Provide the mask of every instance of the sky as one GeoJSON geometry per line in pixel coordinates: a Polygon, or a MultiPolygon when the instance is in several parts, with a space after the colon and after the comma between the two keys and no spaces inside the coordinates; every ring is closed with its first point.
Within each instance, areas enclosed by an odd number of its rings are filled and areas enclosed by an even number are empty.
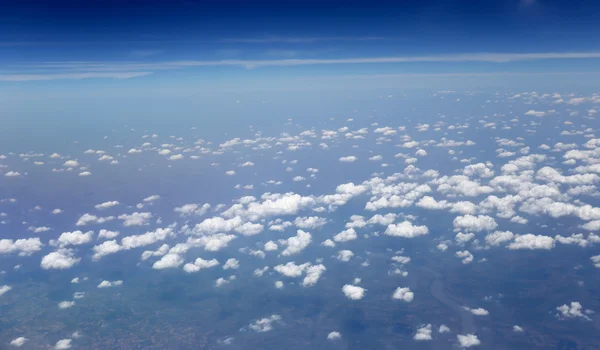
{"type": "Polygon", "coordinates": [[[184,87],[207,86],[249,87],[259,82],[271,89],[289,88],[301,79],[309,79],[327,85],[322,79],[333,77],[375,77],[390,76],[416,82],[424,75],[445,76],[451,74],[517,74],[534,73],[561,74],[578,73],[576,80],[584,82],[595,69],[599,57],[596,12],[599,5],[595,1],[513,0],[507,1],[437,1],[303,2],[157,1],[53,1],[5,1],[0,21],[0,89],[13,92],[22,87],[31,88],[46,87],[43,81],[54,81],[51,88],[76,90],[82,87],[106,84],[106,80],[131,80],[139,83],[110,85],[120,90],[174,83],[184,87]],[[70,86],[67,80],[87,81],[70,86]]]}

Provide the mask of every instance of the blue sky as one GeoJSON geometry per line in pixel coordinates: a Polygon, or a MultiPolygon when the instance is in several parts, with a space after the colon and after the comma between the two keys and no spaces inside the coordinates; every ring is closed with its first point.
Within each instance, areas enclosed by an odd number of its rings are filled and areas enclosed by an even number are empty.
{"type": "Polygon", "coordinates": [[[57,81],[55,87],[65,87],[65,80],[94,80],[90,84],[113,78],[139,80],[144,86],[166,82],[184,84],[192,82],[245,84],[258,80],[282,78],[404,74],[469,74],[594,72],[599,56],[597,32],[599,26],[594,16],[599,5],[590,1],[516,0],[512,1],[485,1],[321,2],[247,2],[137,1],[124,3],[120,1],[60,1],[48,3],[37,0],[4,3],[0,21],[0,84],[12,86],[25,82],[30,86],[45,80],[57,81]]]}

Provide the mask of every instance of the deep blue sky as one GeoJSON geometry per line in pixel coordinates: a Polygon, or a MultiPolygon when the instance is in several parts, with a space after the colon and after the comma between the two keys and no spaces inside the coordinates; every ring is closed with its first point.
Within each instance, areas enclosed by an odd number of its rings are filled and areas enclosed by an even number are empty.
{"type": "Polygon", "coordinates": [[[498,1],[311,1],[289,2],[262,1],[256,2],[211,1],[1,1],[0,10],[0,81],[13,80],[37,81],[41,79],[62,80],[75,78],[128,77],[146,74],[156,79],[179,79],[191,76],[209,79],[245,78],[249,60],[270,61],[259,69],[264,76],[316,76],[370,74],[418,74],[594,71],[598,58],[557,58],[555,54],[597,52],[599,44],[597,15],[600,5],[594,1],[520,0],[498,1]],[[308,64],[304,61],[279,67],[279,60],[292,59],[340,60],[424,56],[416,62],[383,63],[370,61],[358,63],[308,64]],[[481,53],[542,54],[544,59],[531,60],[513,56],[501,64],[470,55],[481,53]],[[220,60],[244,60],[238,64],[196,66],[220,60]],[[448,55],[452,57],[432,62],[429,58],[448,55]],[[467,55],[458,59],[452,55],[467,55]]]}

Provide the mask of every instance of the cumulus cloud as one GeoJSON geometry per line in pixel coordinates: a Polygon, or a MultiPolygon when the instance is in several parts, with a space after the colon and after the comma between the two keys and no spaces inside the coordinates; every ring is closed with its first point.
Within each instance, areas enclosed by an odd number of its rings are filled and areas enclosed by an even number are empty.
{"type": "Polygon", "coordinates": [[[1,286],[0,287],[0,296],[1,296],[5,294],[11,290],[12,290],[12,287],[7,285],[3,285],[1,286]]]}
{"type": "Polygon", "coordinates": [[[509,231],[496,231],[494,232],[489,234],[485,237],[485,241],[488,245],[493,246],[498,246],[505,242],[511,241],[514,237],[513,233],[509,231]]]}
{"type": "Polygon", "coordinates": [[[107,255],[113,254],[118,252],[122,250],[123,248],[118,244],[116,240],[109,240],[111,241],[106,241],[99,245],[93,247],[94,255],[92,256],[93,260],[98,260],[107,255]]]}
{"type": "Polygon", "coordinates": [[[341,162],[350,163],[356,161],[358,158],[354,156],[345,156],[347,157],[342,157],[338,160],[341,162]]]}
{"type": "Polygon", "coordinates": [[[315,285],[320,278],[321,276],[326,270],[325,266],[321,264],[317,264],[319,265],[313,265],[309,267],[306,271],[306,275],[301,284],[304,287],[309,287],[315,285]]]}
{"type": "Polygon", "coordinates": [[[238,260],[234,258],[229,258],[223,266],[223,269],[227,270],[228,269],[235,269],[239,268],[239,260],[238,260]]]}
{"type": "Polygon", "coordinates": [[[410,221],[405,221],[399,224],[389,224],[384,234],[391,236],[407,238],[413,238],[418,236],[427,235],[429,231],[426,225],[417,226],[413,225],[410,221]]]}
{"type": "Polygon", "coordinates": [[[421,341],[427,341],[432,340],[432,326],[431,324],[427,324],[417,329],[417,331],[413,338],[414,340],[421,341]]]}
{"type": "Polygon", "coordinates": [[[455,230],[464,230],[469,232],[490,231],[494,229],[498,226],[496,222],[492,217],[485,215],[480,215],[476,216],[470,215],[463,216],[459,216],[454,219],[453,223],[455,230]]]}
{"type": "Polygon", "coordinates": [[[121,233],[118,231],[112,231],[104,229],[101,229],[98,234],[98,239],[113,239],[117,237],[121,233]]]}
{"type": "Polygon", "coordinates": [[[162,269],[176,268],[182,265],[184,261],[182,257],[178,254],[171,253],[164,255],[161,259],[155,262],[152,267],[159,270],[162,269]]]}
{"type": "MultiPolygon", "coordinates": [[[[575,301],[568,304],[570,305],[565,304],[556,308],[558,312],[557,317],[565,319],[574,318],[581,318],[587,320],[592,320],[582,311],[584,311],[581,303],[575,301]]],[[[589,312],[589,310],[585,310],[585,312],[589,312]]]]}
{"type": "Polygon", "coordinates": [[[520,235],[515,238],[513,242],[508,245],[508,248],[514,250],[525,249],[532,250],[541,249],[550,250],[555,246],[555,242],[553,238],[548,236],[540,235],[528,234],[520,235]]]}
{"type": "Polygon", "coordinates": [[[287,246],[285,250],[283,250],[281,254],[284,256],[287,256],[299,253],[301,251],[307,247],[312,241],[311,234],[302,230],[298,230],[296,236],[291,237],[286,240],[281,240],[280,243],[287,246]]]}
{"type": "Polygon", "coordinates": [[[11,346],[16,347],[21,347],[30,339],[23,337],[20,337],[13,339],[10,343],[11,346]]]}
{"type": "Polygon", "coordinates": [[[348,250],[340,250],[337,255],[337,259],[343,262],[348,262],[354,255],[354,253],[352,251],[348,250]]]}
{"type": "Polygon", "coordinates": [[[109,221],[113,220],[114,218],[113,216],[103,217],[98,217],[98,216],[87,213],[81,216],[76,223],[76,226],[84,226],[92,224],[102,224],[109,221]]]}
{"type": "Polygon", "coordinates": [[[353,227],[343,231],[335,235],[333,238],[335,242],[344,242],[353,240],[357,239],[357,234],[353,227]]]}
{"type": "Polygon", "coordinates": [[[402,300],[406,302],[412,302],[414,298],[414,293],[407,287],[398,287],[394,292],[392,296],[392,298],[398,300],[402,300]]]}
{"type": "Polygon", "coordinates": [[[79,245],[86,244],[92,241],[93,237],[93,231],[89,231],[84,233],[78,230],[77,231],[67,232],[62,233],[57,240],[59,245],[62,247],[65,247],[71,245],[79,245]]]}
{"type": "Polygon", "coordinates": [[[119,286],[123,284],[123,282],[122,280],[112,281],[104,280],[96,287],[99,288],[107,288],[119,286]]]}
{"type": "Polygon", "coordinates": [[[61,339],[55,344],[54,349],[59,350],[63,350],[70,349],[72,346],[72,339],[61,339]]]}
{"type": "Polygon", "coordinates": [[[100,210],[110,208],[116,206],[120,204],[118,201],[109,201],[96,205],[95,204],[95,208],[100,210]]]}
{"type": "Polygon", "coordinates": [[[60,250],[50,253],[42,258],[41,263],[41,267],[44,269],[67,269],[72,267],[80,262],[81,258],[75,258],[73,250],[69,249],[58,249],[60,250]]]}
{"type": "Polygon", "coordinates": [[[63,301],[58,304],[59,309],[65,309],[73,307],[75,305],[75,301],[63,301]]]}
{"type": "Polygon", "coordinates": [[[365,294],[366,290],[367,289],[361,288],[363,287],[347,284],[342,287],[342,291],[347,298],[353,300],[359,300],[363,298],[365,294]]]}
{"type": "Polygon", "coordinates": [[[294,262],[289,262],[284,265],[275,265],[274,270],[283,275],[287,277],[291,277],[293,278],[301,276],[311,265],[309,262],[297,266],[294,262]]]}
{"type": "Polygon", "coordinates": [[[276,314],[271,315],[271,316],[257,320],[249,325],[249,328],[254,331],[259,332],[267,332],[272,330],[274,324],[280,322],[281,320],[281,316],[276,314]]]}
{"type": "Polygon", "coordinates": [[[333,341],[341,339],[341,335],[340,332],[335,331],[331,331],[327,336],[327,340],[333,341]]]}
{"type": "Polygon", "coordinates": [[[201,258],[197,258],[194,262],[194,264],[190,263],[185,264],[183,268],[185,272],[190,273],[198,272],[202,269],[210,268],[219,265],[219,264],[218,260],[214,259],[214,258],[210,260],[205,260],[201,258]]]}
{"type": "Polygon", "coordinates": [[[148,212],[135,212],[131,214],[123,214],[118,216],[119,220],[123,220],[123,225],[126,226],[139,226],[148,224],[148,221],[152,218],[152,214],[148,212]]]}
{"type": "Polygon", "coordinates": [[[182,217],[194,215],[201,216],[206,214],[211,207],[211,205],[207,203],[206,203],[201,206],[197,204],[186,204],[180,207],[178,207],[174,208],[174,211],[180,214],[182,217]]]}
{"type": "Polygon", "coordinates": [[[0,254],[18,253],[21,256],[27,256],[32,254],[41,250],[41,249],[44,246],[38,237],[35,238],[19,239],[15,241],[11,239],[0,239],[0,254]]]}
{"type": "Polygon", "coordinates": [[[479,345],[481,344],[481,342],[475,334],[467,334],[465,335],[457,335],[457,338],[461,347],[466,348],[479,345]]]}

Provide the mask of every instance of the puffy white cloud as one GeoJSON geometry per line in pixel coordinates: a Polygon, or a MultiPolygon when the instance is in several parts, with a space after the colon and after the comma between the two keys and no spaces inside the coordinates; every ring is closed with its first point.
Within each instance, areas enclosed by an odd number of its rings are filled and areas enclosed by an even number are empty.
{"type": "Polygon", "coordinates": [[[340,250],[337,255],[337,259],[343,262],[348,262],[354,255],[354,253],[352,251],[348,250],[340,250]]]}
{"type": "Polygon", "coordinates": [[[269,267],[267,266],[262,267],[264,268],[258,268],[254,270],[254,276],[260,277],[264,275],[264,273],[268,271],[269,269],[269,267]]]}
{"type": "Polygon", "coordinates": [[[402,300],[406,302],[412,302],[414,298],[414,293],[407,287],[398,287],[394,292],[392,296],[392,298],[398,300],[402,300]]]}
{"type": "Polygon", "coordinates": [[[14,339],[10,342],[10,345],[16,347],[20,347],[24,345],[28,340],[27,338],[23,337],[19,337],[14,339]]]}
{"type": "Polygon", "coordinates": [[[473,239],[476,236],[472,233],[470,233],[464,234],[466,233],[459,232],[455,237],[457,244],[463,244],[473,239]]]}
{"type": "Polygon", "coordinates": [[[104,229],[101,229],[98,234],[98,239],[103,239],[101,238],[108,239],[113,239],[119,236],[120,232],[118,231],[112,231],[104,229]]]}
{"type": "Polygon", "coordinates": [[[183,264],[184,260],[183,259],[179,254],[170,253],[165,255],[159,260],[157,261],[152,265],[153,269],[161,269],[176,268],[183,264]]]}
{"type": "Polygon", "coordinates": [[[480,308],[474,308],[464,307],[465,309],[466,310],[470,312],[474,315],[481,316],[485,316],[489,315],[489,313],[486,309],[480,308]]]}
{"type": "Polygon", "coordinates": [[[118,252],[122,250],[123,248],[115,241],[117,240],[109,240],[111,241],[106,241],[99,245],[93,247],[94,254],[92,258],[94,259],[92,260],[98,260],[107,255],[113,254],[118,252]]]}
{"type": "Polygon", "coordinates": [[[312,216],[314,217],[298,217],[294,220],[293,224],[297,226],[298,228],[303,229],[316,229],[321,227],[327,224],[328,220],[324,218],[320,217],[312,216]]]}
{"type": "Polygon", "coordinates": [[[345,295],[348,299],[355,300],[359,300],[363,298],[365,294],[366,290],[367,289],[361,288],[363,287],[347,284],[342,287],[342,290],[345,295]]]}
{"type": "Polygon", "coordinates": [[[72,267],[80,262],[81,258],[76,258],[72,250],[68,249],[58,249],[60,250],[50,253],[42,258],[41,263],[41,267],[44,269],[67,269],[72,267]]]}
{"type": "Polygon", "coordinates": [[[333,237],[334,241],[339,242],[344,242],[353,240],[357,239],[357,234],[353,227],[343,231],[337,234],[333,237]]]}
{"type": "Polygon", "coordinates": [[[12,290],[12,287],[7,285],[3,285],[1,286],[0,287],[0,296],[4,295],[6,293],[11,290],[12,290]]]}
{"type": "Polygon", "coordinates": [[[274,284],[277,289],[282,289],[284,285],[282,281],[276,281],[274,284]]]}
{"type": "Polygon", "coordinates": [[[148,212],[135,212],[131,214],[123,214],[118,216],[119,220],[123,220],[123,225],[126,226],[139,226],[148,224],[148,221],[152,218],[152,214],[148,212]]]}
{"type": "Polygon", "coordinates": [[[421,341],[427,341],[432,340],[432,326],[431,324],[427,324],[417,329],[417,331],[413,338],[414,340],[421,341]]]}
{"type": "Polygon", "coordinates": [[[345,156],[347,157],[342,157],[338,160],[341,162],[349,163],[354,162],[358,159],[356,156],[345,156]]]}
{"type": "Polygon", "coordinates": [[[410,262],[411,260],[411,258],[410,257],[402,256],[394,256],[390,259],[398,263],[402,264],[406,264],[410,262]]]}
{"type": "Polygon", "coordinates": [[[462,262],[464,264],[468,264],[472,262],[474,257],[473,256],[469,251],[465,250],[466,251],[458,251],[456,252],[456,256],[462,259],[463,259],[462,262]]]}
{"type": "MultiPolygon", "coordinates": [[[[557,317],[562,318],[582,318],[588,320],[592,320],[588,316],[584,314],[582,305],[579,302],[575,301],[570,303],[570,305],[565,304],[556,308],[558,312],[557,317]]],[[[584,311],[589,312],[589,309],[584,311]]]]}
{"type": "Polygon", "coordinates": [[[428,227],[423,225],[421,226],[417,226],[413,225],[410,221],[405,221],[399,224],[389,224],[384,234],[392,236],[407,238],[413,238],[418,236],[425,235],[429,233],[428,227]]]}
{"type": "Polygon", "coordinates": [[[321,264],[317,264],[319,265],[313,265],[309,267],[306,271],[306,275],[301,285],[304,287],[307,287],[315,285],[320,278],[321,276],[326,270],[325,266],[321,264]]]}
{"type": "Polygon", "coordinates": [[[542,117],[546,115],[546,112],[542,111],[540,111],[530,110],[526,112],[525,115],[529,116],[542,117]]]}
{"type": "Polygon", "coordinates": [[[590,257],[590,259],[596,268],[600,268],[600,255],[598,255],[590,257]]]}
{"type": "Polygon", "coordinates": [[[227,270],[228,269],[235,269],[239,268],[239,260],[238,260],[234,258],[229,258],[223,266],[223,269],[227,270]]]}
{"type": "Polygon", "coordinates": [[[548,250],[553,248],[555,244],[554,238],[547,236],[541,235],[527,234],[517,236],[513,242],[508,245],[508,248],[513,250],[524,249],[534,250],[537,249],[544,249],[548,250]]]}
{"type": "Polygon", "coordinates": [[[85,233],[81,231],[77,230],[77,231],[68,232],[64,232],[58,237],[58,242],[61,247],[65,247],[71,245],[79,245],[86,244],[92,241],[93,237],[93,231],[89,231],[85,233]]]}
{"type": "Polygon", "coordinates": [[[278,249],[278,245],[274,242],[273,241],[269,241],[264,244],[264,250],[267,251],[273,251],[278,249]]]}
{"type": "Polygon", "coordinates": [[[336,331],[331,331],[327,336],[327,340],[333,341],[341,339],[341,335],[340,333],[336,331]]]}
{"type": "Polygon", "coordinates": [[[282,251],[282,256],[287,256],[299,253],[301,251],[307,247],[312,241],[311,234],[302,230],[298,230],[296,236],[291,237],[286,240],[281,240],[280,243],[286,245],[286,249],[282,251]]]}
{"type": "Polygon", "coordinates": [[[97,287],[98,288],[107,288],[119,286],[123,284],[123,282],[122,280],[112,281],[103,280],[97,287]]]}
{"type": "Polygon", "coordinates": [[[61,339],[55,344],[54,349],[59,350],[63,350],[70,349],[72,346],[72,339],[61,339]]]}
{"type": "Polygon", "coordinates": [[[216,217],[208,218],[204,220],[200,223],[196,224],[192,232],[194,234],[204,234],[223,233],[232,231],[243,224],[242,218],[238,216],[231,219],[225,219],[221,217],[216,217]]]}
{"type": "Polygon", "coordinates": [[[283,275],[287,277],[291,277],[293,278],[301,276],[311,265],[309,262],[299,265],[297,265],[293,262],[289,262],[284,265],[278,265],[274,267],[274,270],[283,275]]]}
{"type": "Polygon", "coordinates": [[[160,195],[153,195],[149,196],[143,199],[143,202],[152,202],[157,200],[161,198],[160,195]]]}
{"type": "Polygon", "coordinates": [[[335,243],[330,239],[328,239],[324,241],[320,244],[323,246],[328,247],[335,247],[335,243]]]}
{"type": "Polygon", "coordinates": [[[189,263],[185,264],[183,268],[185,272],[190,273],[197,272],[201,270],[202,269],[214,267],[220,264],[219,263],[215,258],[214,260],[214,258],[210,260],[205,260],[201,258],[197,258],[194,262],[193,264],[189,263]]]}
{"type": "Polygon", "coordinates": [[[249,328],[254,331],[259,332],[267,332],[272,330],[273,328],[273,324],[281,321],[281,316],[276,314],[271,315],[271,316],[257,320],[249,325],[249,328]]]}
{"type": "Polygon", "coordinates": [[[249,222],[247,222],[235,228],[235,232],[239,233],[245,236],[250,236],[258,234],[263,231],[264,227],[262,224],[257,224],[249,222]]]}
{"type": "Polygon", "coordinates": [[[65,162],[64,162],[63,166],[68,167],[74,168],[75,167],[79,166],[79,163],[75,160],[69,160],[65,162]]]}
{"type": "Polygon", "coordinates": [[[469,232],[490,231],[494,229],[498,226],[496,222],[492,217],[485,215],[480,215],[476,216],[470,215],[463,216],[459,216],[454,219],[453,223],[455,230],[464,230],[469,232]]]}
{"type": "Polygon", "coordinates": [[[139,235],[134,235],[125,237],[121,239],[121,244],[123,248],[127,250],[152,244],[158,241],[162,241],[169,237],[173,236],[175,234],[171,228],[158,228],[153,231],[149,231],[143,234],[139,235]]]}
{"type": "Polygon", "coordinates": [[[96,205],[95,204],[95,208],[100,210],[110,208],[116,206],[120,204],[118,201],[109,201],[96,205]]]}
{"type": "Polygon", "coordinates": [[[479,345],[481,344],[481,342],[475,334],[467,334],[465,335],[457,335],[457,338],[461,347],[466,348],[479,345]]]}
{"type": "Polygon", "coordinates": [[[58,304],[59,309],[66,309],[74,306],[75,305],[75,301],[63,301],[58,304]]]}
{"type": "Polygon", "coordinates": [[[493,246],[498,246],[503,243],[506,242],[510,241],[514,238],[514,234],[512,232],[508,231],[496,231],[494,232],[489,234],[485,237],[485,241],[488,245],[493,246]]]}
{"type": "Polygon", "coordinates": [[[30,255],[41,250],[42,244],[39,238],[35,238],[19,239],[15,241],[11,239],[0,239],[0,254],[6,254],[11,253],[18,252],[19,255],[24,256],[30,255]]]}
{"type": "Polygon", "coordinates": [[[450,328],[443,324],[439,326],[438,331],[438,332],[444,334],[442,333],[447,333],[451,331],[450,328]]]}
{"type": "Polygon", "coordinates": [[[4,174],[5,177],[16,177],[21,176],[21,173],[20,173],[16,171],[9,171],[4,174]]]}
{"type": "Polygon", "coordinates": [[[188,243],[192,244],[192,245],[204,247],[205,250],[210,251],[218,251],[228,246],[229,242],[230,242],[237,237],[231,234],[218,233],[206,236],[202,236],[198,238],[192,238],[188,239],[188,243]]]}
{"type": "Polygon", "coordinates": [[[513,331],[519,333],[520,333],[524,332],[523,328],[517,325],[514,325],[513,327],[513,331]]]}
{"type": "Polygon", "coordinates": [[[83,226],[93,224],[101,224],[114,219],[114,217],[113,216],[103,217],[98,217],[98,216],[87,213],[85,213],[80,217],[76,223],[76,226],[83,226]]]}
{"type": "Polygon", "coordinates": [[[178,213],[183,217],[193,215],[201,216],[206,214],[211,207],[211,205],[207,203],[206,203],[201,206],[197,204],[186,204],[180,207],[178,207],[174,208],[174,211],[178,213]]]}

